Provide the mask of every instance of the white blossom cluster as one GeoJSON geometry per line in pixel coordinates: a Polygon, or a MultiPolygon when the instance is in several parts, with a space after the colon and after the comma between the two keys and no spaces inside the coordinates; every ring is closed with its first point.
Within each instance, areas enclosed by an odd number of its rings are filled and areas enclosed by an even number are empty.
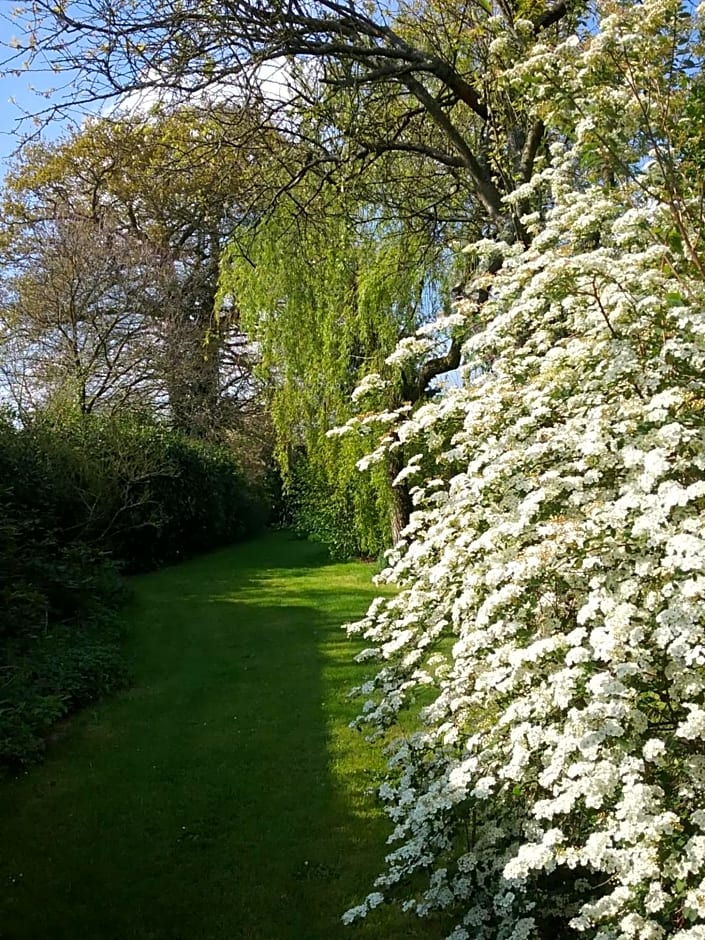
{"type": "Polygon", "coordinates": [[[417,471],[421,453],[437,452],[438,476],[415,489],[416,512],[381,578],[399,588],[393,597],[376,600],[363,620],[349,627],[369,642],[362,658],[381,662],[376,676],[358,691],[366,698],[359,721],[381,735],[418,696],[425,703],[420,730],[393,744],[387,782],[380,790],[394,824],[387,864],[367,902],[345,915],[352,921],[390,895],[419,916],[444,909],[458,914],[450,940],[522,940],[573,935],[599,940],[705,940],[705,283],[691,246],[703,237],[689,221],[687,197],[636,152],[622,181],[610,189],[584,175],[582,159],[610,124],[610,108],[624,108],[623,147],[632,121],[645,120],[638,90],[620,86],[618,103],[604,76],[604,64],[625,48],[661,82],[664,23],[671,23],[675,5],[649,0],[638,6],[616,5],[589,40],[572,41],[553,51],[537,48],[522,70],[543,88],[549,81],[585,91],[576,135],[559,140],[539,182],[551,195],[530,247],[503,245],[504,260],[482,309],[483,326],[465,344],[465,369],[474,379],[402,420],[395,434],[413,456],[406,477],[417,471]],[[433,428],[446,425],[449,411],[463,420],[451,443],[433,428]],[[589,83],[599,73],[599,94],[589,83]]]}

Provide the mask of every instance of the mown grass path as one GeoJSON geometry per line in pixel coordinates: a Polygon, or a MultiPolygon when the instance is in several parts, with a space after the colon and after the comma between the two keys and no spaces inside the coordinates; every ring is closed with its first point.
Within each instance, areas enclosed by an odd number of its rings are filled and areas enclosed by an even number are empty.
{"type": "Polygon", "coordinates": [[[230,940],[330,940],[363,937],[385,940],[438,937],[435,925],[403,922],[390,910],[357,929],[341,926],[340,913],[363,898],[381,864],[387,827],[368,791],[378,779],[380,757],[346,726],[356,711],[346,692],[363,673],[339,624],[362,613],[374,593],[369,565],[329,565],[317,547],[279,533],[134,580],[135,597],[126,614],[134,685],[126,692],[75,718],[51,747],[46,764],[0,786],[0,937],[4,940],[230,940]]]}

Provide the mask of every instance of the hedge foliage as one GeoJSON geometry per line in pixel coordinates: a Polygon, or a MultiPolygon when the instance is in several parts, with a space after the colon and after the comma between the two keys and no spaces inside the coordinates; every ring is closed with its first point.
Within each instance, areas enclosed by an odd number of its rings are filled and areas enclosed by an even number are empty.
{"type": "Polygon", "coordinates": [[[3,613],[0,623],[0,765],[23,765],[41,755],[46,734],[56,720],[123,683],[126,673],[120,655],[115,612],[125,592],[119,573],[145,571],[250,535],[265,521],[265,497],[245,479],[230,450],[190,439],[163,428],[129,419],[100,418],[60,421],[38,418],[31,426],[20,429],[0,418],[0,603],[3,613]]]}
{"type": "Polygon", "coordinates": [[[299,536],[324,544],[333,560],[378,557],[390,544],[389,523],[390,508],[379,495],[383,490],[370,485],[361,473],[344,487],[327,475],[325,470],[308,459],[301,451],[291,463],[290,476],[285,489],[286,522],[299,536]]]}

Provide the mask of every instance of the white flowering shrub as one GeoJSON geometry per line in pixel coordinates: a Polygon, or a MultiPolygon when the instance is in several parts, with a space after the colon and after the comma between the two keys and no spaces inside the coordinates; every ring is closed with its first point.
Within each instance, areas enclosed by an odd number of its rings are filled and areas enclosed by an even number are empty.
{"type": "Polygon", "coordinates": [[[682,118],[698,73],[693,62],[677,67],[687,48],[698,55],[698,16],[657,0],[612,6],[585,36],[550,51],[539,47],[504,79],[533,87],[534,100],[557,129],[552,156],[529,186],[544,193],[543,207],[525,220],[534,237],[530,246],[490,243],[505,255],[484,302],[458,305],[472,329],[465,351],[466,384],[400,420],[395,435],[413,455],[408,476],[429,453],[440,469],[415,488],[416,510],[381,579],[399,588],[392,598],[376,600],[364,620],[349,627],[369,642],[361,657],[381,662],[375,677],[358,691],[366,698],[358,722],[381,736],[416,699],[424,702],[418,732],[394,740],[382,795],[394,824],[387,864],[365,903],[345,915],[350,922],[391,896],[419,915],[442,909],[456,914],[452,940],[515,940],[586,937],[596,940],[702,940],[705,935],[705,286],[699,254],[704,236],[700,184],[684,154],[682,118]],[[602,146],[622,171],[606,179],[594,167],[602,146]],[[450,441],[442,429],[461,415],[463,424],[450,441]]]}

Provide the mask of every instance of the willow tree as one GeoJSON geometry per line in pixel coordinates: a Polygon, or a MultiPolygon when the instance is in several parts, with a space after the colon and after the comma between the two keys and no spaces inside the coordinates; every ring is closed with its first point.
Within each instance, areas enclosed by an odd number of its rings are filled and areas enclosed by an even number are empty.
{"type": "MultiPolygon", "coordinates": [[[[334,192],[329,188],[307,202],[307,212],[302,214],[300,201],[284,200],[248,242],[233,242],[223,260],[220,291],[225,304],[236,303],[244,327],[259,347],[260,368],[270,388],[271,411],[277,439],[277,455],[285,477],[289,481],[293,454],[303,451],[313,472],[324,475],[335,492],[352,500],[358,541],[362,551],[377,551],[408,522],[409,504],[407,488],[390,486],[402,467],[401,458],[391,457],[368,478],[362,479],[355,466],[365,451],[362,442],[330,433],[346,422],[355,409],[351,396],[364,374],[393,370],[385,361],[401,339],[410,336],[435,313],[435,308],[444,302],[447,260],[443,247],[430,241],[427,235],[397,221],[381,220],[373,207],[356,201],[352,192],[334,192]]],[[[401,405],[413,383],[397,372],[386,393],[390,409],[401,405]]],[[[416,401],[427,395],[431,375],[411,396],[416,401]]]]}

